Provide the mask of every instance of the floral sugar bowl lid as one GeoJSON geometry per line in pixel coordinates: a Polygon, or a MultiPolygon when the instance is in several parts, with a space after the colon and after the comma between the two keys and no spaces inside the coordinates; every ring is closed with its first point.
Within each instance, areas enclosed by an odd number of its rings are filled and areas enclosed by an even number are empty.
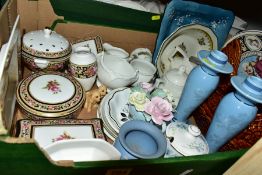
{"type": "Polygon", "coordinates": [[[21,109],[24,113],[26,118],[32,119],[51,118],[72,118],[76,116],[81,109],[84,103],[85,99],[84,91],[80,83],[72,77],[60,72],[38,72],[31,75],[24,79],[19,83],[17,88],[16,95],[17,101],[21,109]]]}
{"type": "Polygon", "coordinates": [[[173,148],[180,154],[184,156],[189,156],[207,154],[209,153],[209,148],[207,143],[199,128],[194,125],[189,125],[182,122],[175,121],[175,122],[170,123],[167,127],[166,131],[166,135],[170,140],[170,142],[173,148]]]}
{"type": "Polygon", "coordinates": [[[26,66],[32,70],[45,70],[52,71],[59,70],[64,68],[66,63],[69,59],[72,51],[72,49],[71,45],[67,39],[61,35],[47,28],[46,28],[42,30],[32,31],[27,33],[23,36],[22,49],[22,57],[24,62],[26,66]]]}

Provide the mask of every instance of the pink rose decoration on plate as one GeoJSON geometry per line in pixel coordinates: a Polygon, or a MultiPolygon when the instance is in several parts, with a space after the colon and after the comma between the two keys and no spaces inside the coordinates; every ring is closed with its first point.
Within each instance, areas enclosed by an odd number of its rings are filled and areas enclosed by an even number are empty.
{"type": "Polygon", "coordinates": [[[172,106],[167,100],[160,98],[162,97],[154,96],[149,102],[145,104],[145,112],[151,115],[153,122],[159,125],[162,125],[163,121],[170,121],[173,117],[172,110],[172,106]]]}

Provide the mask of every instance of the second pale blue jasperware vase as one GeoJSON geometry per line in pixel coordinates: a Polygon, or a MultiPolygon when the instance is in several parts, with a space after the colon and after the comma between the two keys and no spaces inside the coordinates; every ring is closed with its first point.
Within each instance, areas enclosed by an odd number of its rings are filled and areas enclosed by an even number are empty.
{"type": "Polygon", "coordinates": [[[201,65],[195,67],[189,74],[187,79],[180,99],[178,105],[174,114],[174,119],[182,122],[186,122],[191,113],[205,100],[209,97],[211,93],[215,90],[219,82],[219,74],[221,73],[228,74],[232,72],[233,68],[228,61],[228,57],[222,52],[218,50],[209,51],[205,50],[198,51],[198,57],[201,62],[201,65]]]}
{"type": "Polygon", "coordinates": [[[258,109],[256,106],[257,103],[262,103],[262,79],[258,77],[253,76],[245,77],[236,76],[231,78],[231,83],[237,91],[232,92],[224,96],[220,102],[216,110],[208,131],[206,135],[206,139],[208,143],[209,147],[210,153],[215,152],[228,141],[237,134],[247,127],[249,123],[250,123],[255,119],[258,109]]]}

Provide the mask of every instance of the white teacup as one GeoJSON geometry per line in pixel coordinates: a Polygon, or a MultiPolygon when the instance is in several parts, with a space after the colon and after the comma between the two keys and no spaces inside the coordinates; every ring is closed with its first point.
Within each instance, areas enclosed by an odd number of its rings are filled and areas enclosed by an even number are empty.
{"type": "Polygon", "coordinates": [[[152,55],[151,51],[147,48],[138,48],[134,50],[133,50],[131,54],[130,55],[129,61],[131,61],[135,59],[140,59],[145,60],[151,62],[152,62],[152,55]]]}
{"type": "Polygon", "coordinates": [[[131,85],[133,86],[137,85],[142,82],[149,82],[153,79],[156,72],[156,68],[152,63],[142,59],[136,59],[130,62],[130,63],[133,67],[135,69],[138,71],[138,80],[134,83],[131,85]]]}

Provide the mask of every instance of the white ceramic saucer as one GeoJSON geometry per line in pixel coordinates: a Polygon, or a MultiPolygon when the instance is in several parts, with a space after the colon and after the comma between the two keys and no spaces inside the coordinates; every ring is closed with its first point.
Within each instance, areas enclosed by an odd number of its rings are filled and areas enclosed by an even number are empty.
{"type": "Polygon", "coordinates": [[[128,98],[131,91],[130,88],[119,88],[111,91],[105,96],[99,106],[98,111],[99,117],[103,120],[105,129],[104,131],[106,131],[105,134],[108,134],[109,138],[113,137],[115,139],[117,136],[120,128],[122,124],[129,120],[129,119],[128,98]]]}

